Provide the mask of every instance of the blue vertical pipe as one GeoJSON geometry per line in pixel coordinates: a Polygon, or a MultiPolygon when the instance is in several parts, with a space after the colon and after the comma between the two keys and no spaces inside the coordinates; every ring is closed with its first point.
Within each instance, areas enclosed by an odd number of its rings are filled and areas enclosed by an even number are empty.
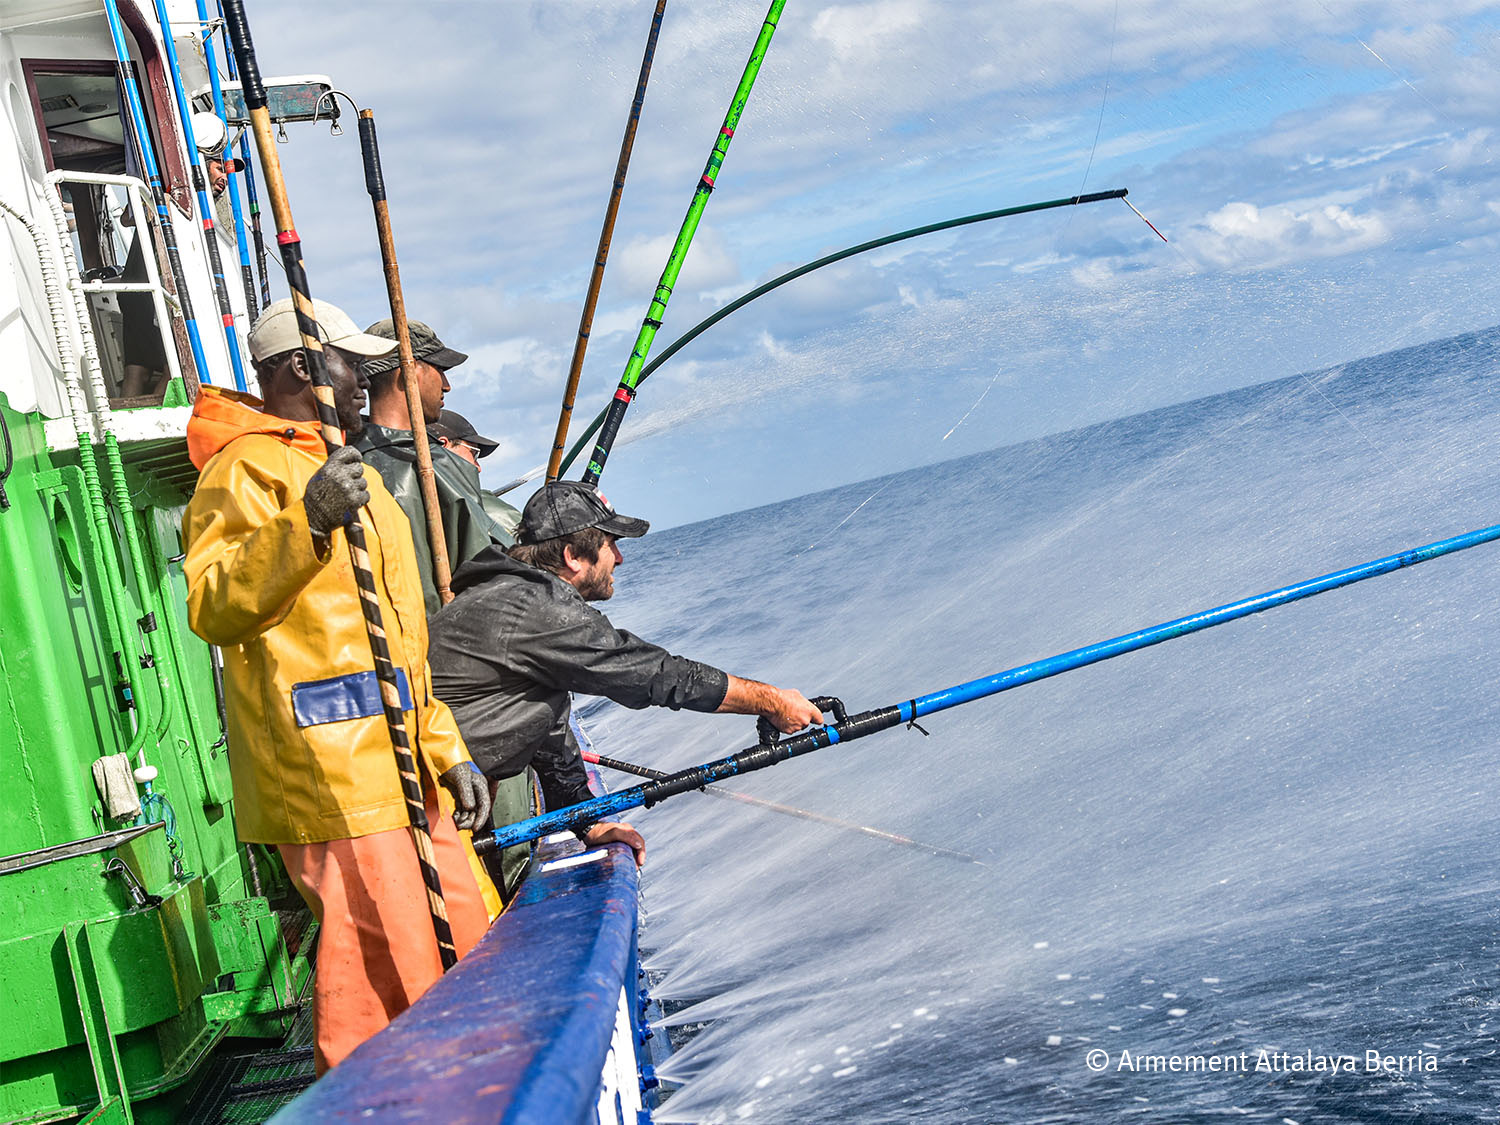
{"type": "MultiPolygon", "coordinates": [[[[206,384],[212,383],[178,250],[176,244],[162,176],[153,147],[116,0],[104,0],[107,19],[130,115],[132,128],[141,151],[143,165],[151,187],[177,290],[177,297],[184,321],[199,381],[206,384]]],[[[137,232],[137,237],[146,237],[146,232],[137,232]]]]}
{"type": "Polygon", "coordinates": [[[938,712],[1130,652],[1465,549],[1500,539],[1499,524],[1411,549],[1114,638],[900,703],[849,717],[834,725],[816,727],[787,739],[751,748],[727,758],[681,771],[657,780],[513,824],[474,839],[476,851],[483,852],[524,843],[554,832],[573,830],[634,807],[650,806],[666,798],[842,742],[846,742],[938,712]]]}
{"type": "MultiPolygon", "coordinates": [[[[251,265],[244,218],[237,181],[233,175],[228,175],[228,188],[234,223],[236,241],[248,314],[253,323],[259,311],[251,265]]],[[[203,40],[206,67],[209,73],[214,111],[221,121],[227,121],[210,26],[206,0],[197,0],[197,8],[203,40]]]]}
{"type": "MultiPolygon", "coordinates": [[[[260,222],[260,210],[256,179],[247,129],[240,136],[240,158],[244,166],[245,180],[260,288],[260,309],[272,303],[266,263],[266,250],[260,222]]],[[[226,49],[226,63],[231,81],[239,82],[238,66],[233,49],[226,49]]],[[[222,0],[216,0],[221,20],[223,16],[222,0]]]]}
{"type": "Polygon", "coordinates": [[[190,108],[182,83],[179,65],[165,0],[155,0],[155,7],[163,38],[183,138],[192,162],[195,197],[201,216],[201,227],[210,262],[226,345],[237,390],[244,392],[248,389],[241,352],[218,249],[213,203],[208,190],[203,159],[194,140],[190,108]]]}

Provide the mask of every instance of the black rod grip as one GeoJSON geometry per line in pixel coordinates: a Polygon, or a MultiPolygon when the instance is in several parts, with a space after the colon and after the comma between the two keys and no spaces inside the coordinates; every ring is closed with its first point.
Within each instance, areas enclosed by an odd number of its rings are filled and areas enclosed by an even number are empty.
{"type": "Polygon", "coordinates": [[[267,104],[265,90],[259,71],[242,0],[223,0],[222,7],[226,31],[233,49],[241,79],[243,96],[247,110],[255,110],[265,108],[267,104]]]}
{"type": "Polygon", "coordinates": [[[386,200],[386,198],[374,119],[370,111],[362,111],[358,119],[358,126],[367,190],[372,200],[377,202],[386,200]]]}
{"type": "Polygon", "coordinates": [[[596,484],[609,455],[628,405],[628,400],[618,395],[611,400],[604,423],[600,432],[593,457],[582,478],[585,483],[592,485],[596,484]]]}

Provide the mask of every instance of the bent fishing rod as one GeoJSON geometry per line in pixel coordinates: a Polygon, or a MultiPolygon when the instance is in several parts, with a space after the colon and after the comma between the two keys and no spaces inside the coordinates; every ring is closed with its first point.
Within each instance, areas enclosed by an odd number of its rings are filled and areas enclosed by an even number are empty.
{"type": "MultiPolygon", "coordinates": [[[[688,343],[737,310],[781,286],[816,270],[842,260],[908,239],[976,223],[1061,207],[1088,204],[1117,197],[1126,203],[1127,188],[1113,190],[987,211],[922,225],[850,246],[790,270],[747,292],[698,323],[677,339],[643,368],[636,384],[637,388],[656,370],[688,343]]],[[[599,413],[570,449],[557,470],[557,475],[565,474],[604,422],[608,412],[607,408],[599,413]]],[[[533,479],[545,470],[539,466],[524,475],[496,489],[496,495],[502,495],[533,479]]]]}
{"type": "Polygon", "coordinates": [[[786,0],[772,0],[710,155],[698,183],[615,394],[609,405],[594,454],[582,478],[589,486],[597,484],[624,415],[635,394],[635,389],[679,274],[756,79],[785,4],[786,0]]]}
{"type": "MultiPolygon", "coordinates": [[[[302,256],[301,242],[294,225],[262,81],[242,0],[223,0],[226,31],[236,55],[243,82],[243,92],[275,220],[283,264],[316,401],[323,439],[330,454],[344,443],[302,256]]],[[[395,669],[390,653],[362,523],[357,512],[344,528],[386,720],[444,972],[456,964],[457,954],[442,889],[420,781],[405,722],[395,669]]]]}
{"type": "Polygon", "coordinates": [[[1063,653],[896,704],[849,716],[839,700],[827,697],[811,700],[815,706],[834,716],[835,722],[782,739],[761,719],[761,743],[731,756],[674,773],[656,780],[497,829],[490,837],[475,837],[475,850],[482,852],[535,840],[551,833],[575,830],[632,808],[652,806],[668,798],[736,776],[777,765],[782,761],[904,724],[917,727],[916,719],[1092,664],[1485,543],[1500,539],[1499,524],[1394,554],[1063,653]]]}
{"type": "MultiPolygon", "coordinates": [[[[659,367],[695,338],[744,306],[786,284],[819,269],[857,255],[913,238],[978,223],[1057,208],[1090,204],[1113,199],[1125,200],[1129,190],[1122,188],[976,213],[912,228],[847,247],[790,270],[745,293],[701,321],[678,338],[643,368],[636,382],[637,388],[659,367]]],[[[590,439],[604,423],[609,407],[599,413],[569,451],[557,471],[557,476],[567,471],[590,439]]]]}

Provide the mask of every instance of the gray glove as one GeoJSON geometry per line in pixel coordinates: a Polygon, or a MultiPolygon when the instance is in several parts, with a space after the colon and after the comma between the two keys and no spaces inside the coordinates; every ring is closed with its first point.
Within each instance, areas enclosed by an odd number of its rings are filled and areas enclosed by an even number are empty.
{"type": "Polygon", "coordinates": [[[471,762],[463,762],[450,768],[438,778],[455,800],[456,808],[454,815],[455,826],[461,830],[478,831],[489,822],[492,801],[487,777],[471,762]]]}
{"type": "Polygon", "coordinates": [[[370,493],[363,476],[363,460],[359,449],[346,445],[335,451],[307,483],[303,499],[309,527],[316,536],[327,539],[336,528],[349,524],[358,509],[370,501],[370,493]]]}

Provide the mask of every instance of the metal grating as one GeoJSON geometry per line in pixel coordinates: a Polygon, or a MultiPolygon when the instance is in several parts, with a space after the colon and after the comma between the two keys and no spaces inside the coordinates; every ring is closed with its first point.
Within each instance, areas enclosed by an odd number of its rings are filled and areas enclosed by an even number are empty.
{"type": "Polygon", "coordinates": [[[188,1125],[261,1125],[314,1082],[312,1009],[309,1003],[299,1009],[282,1048],[266,1051],[261,1044],[249,1044],[243,1052],[226,1054],[203,1075],[180,1121],[188,1125]]]}

